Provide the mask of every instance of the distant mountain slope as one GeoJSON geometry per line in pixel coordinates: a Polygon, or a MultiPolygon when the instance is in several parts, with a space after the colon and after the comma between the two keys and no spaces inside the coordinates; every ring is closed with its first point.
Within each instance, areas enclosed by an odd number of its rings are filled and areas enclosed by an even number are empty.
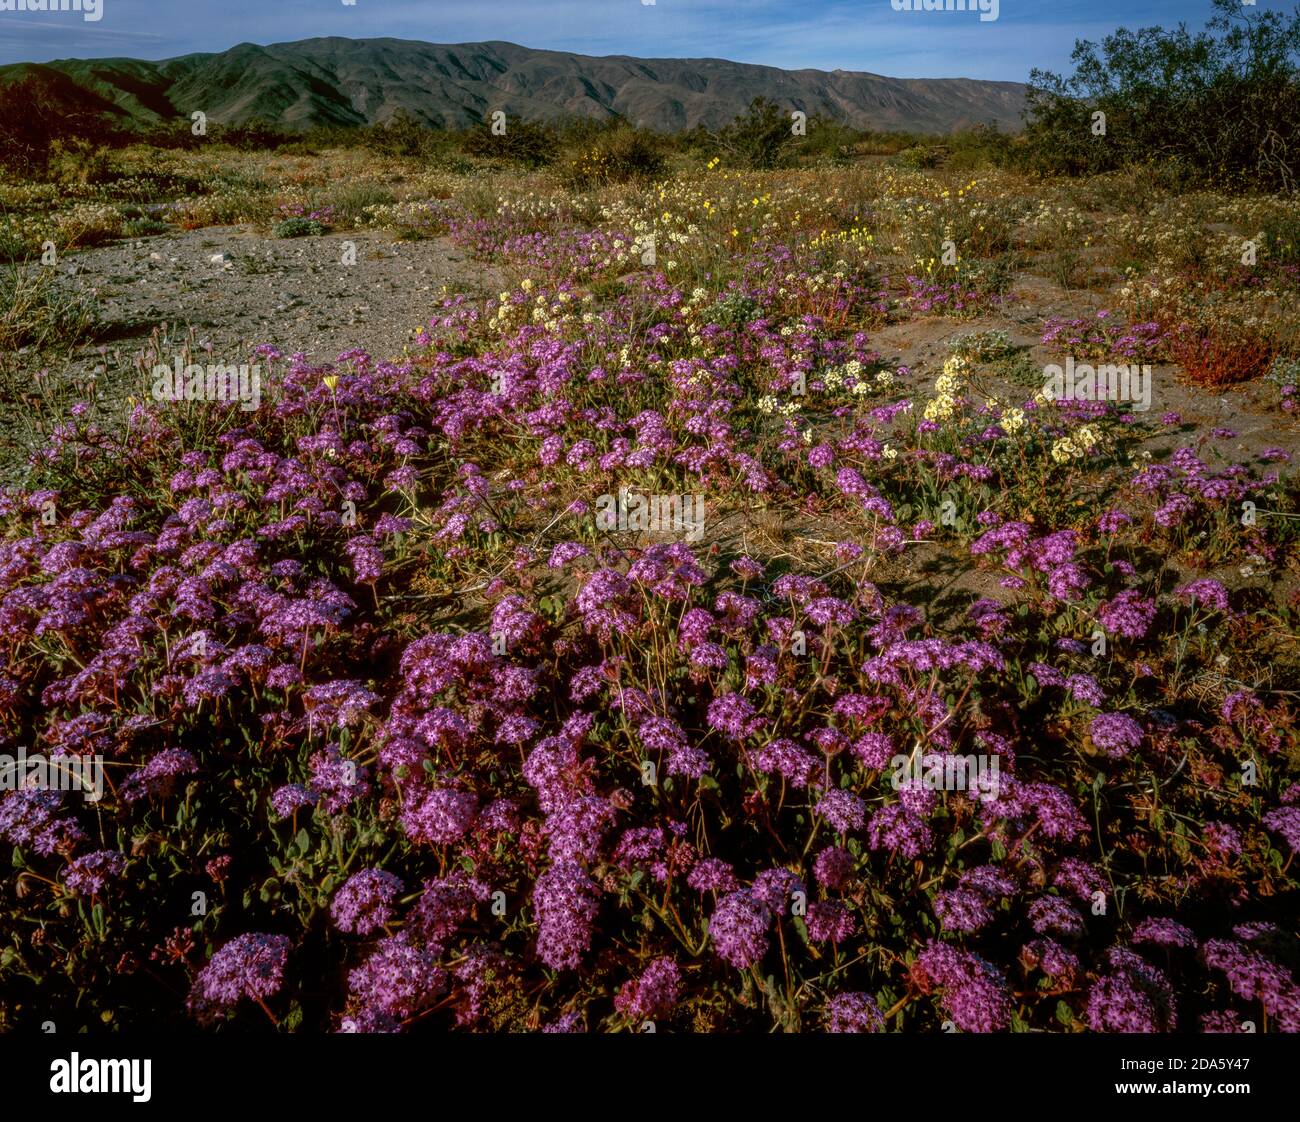
{"type": "Polygon", "coordinates": [[[294,128],[382,123],[400,109],[431,125],[461,127],[482,121],[495,109],[525,119],[552,120],[570,115],[601,119],[617,113],[642,126],[668,132],[700,125],[713,129],[734,119],[760,94],[805,113],[831,116],[859,128],[947,133],[982,122],[1017,129],[1026,88],[1018,83],[960,79],[895,79],[862,72],[779,69],[715,59],[640,59],[628,56],[595,57],[526,48],[506,42],[441,45],[394,39],[317,38],[265,47],[246,43],[217,54],[194,54],[156,62],[128,59],[67,60],[0,67],[0,84],[34,72],[67,82],[98,101],[123,123],[149,125],[201,110],[217,123],[239,124],[258,119],[294,128]]]}

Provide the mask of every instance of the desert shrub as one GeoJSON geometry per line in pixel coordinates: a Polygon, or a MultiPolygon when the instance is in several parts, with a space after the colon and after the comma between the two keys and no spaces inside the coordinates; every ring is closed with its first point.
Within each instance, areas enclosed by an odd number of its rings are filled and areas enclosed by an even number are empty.
{"type": "Polygon", "coordinates": [[[168,232],[171,228],[169,223],[147,216],[129,218],[123,223],[122,232],[123,237],[140,237],[168,232]]]}
{"type": "MultiPolygon", "coordinates": [[[[107,186],[107,194],[133,204],[141,204],[171,200],[187,195],[199,195],[211,189],[210,181],[201,176],[176,168],[144,168],[132,167],[128,178],[116,180],[107,186]]],[[[157,156],[153,150],[149,150],[152,155],[157,156]]],[[[122,153],[116,154],[121,160],[122,153]]]]}
{"type": "Polygon", "coordinates": [[[432,166],[443,172],[453,175],[463,176],[472,174],[475,170],[476,165],[456,150],[449,148],[432,161],[432,166]]]}
{"type": "Polygon", "coordinates": [[[107,128],[82,92],[65,89],[61,76],[41,71],[7,83],[0,79],[0,91],[3,95],[4,111],[0,113],[0,167],[27,174],[42,173],[60,142],[75,142],[80,135],[107,135],[107,128]],[[21,105],[21,112],[13,109],[21,105]]]}
{"type": "Polygon", "coordinates": [[[880,132],[865,130],[855,145],[855,152],[860,155],[893,156],[908,148],[915,146],[918,142],[918,138],[912,134],[896,132],[880,132]]]}
{"type": "Polygon", "coordinates": [[[1202,182],[1252,190],[1296,190],[1300,164],[1300,8],[1289,15],[1272,11],[1246,12],[1236,0],[1212,0],[1216,14],[1202,31],[1121,28],[1098,44],[1079,40],[1072,55],[1073,73],[1067,77],[1037,69],[1031,72],[1023,162],[1035,170],[1076,175],[1118,170],[1130,164],[1156,160],[1169,186],[1183,187],[1202,182]],[[1094,114],[1105,113],[1105,135],[1093,134],[1094,114]]]}
{"type": "Polygon", "coordinates": [[[209,194],[177,200],[168,207],[168,216],[184,229],[194,229],[215,225],[228,225],[249,222],[267,222],[275,220],[272,192],[252,188],[224,187],[209,194]]]}
{"type": "Polygon", "coordinates": [[[318,152],[330,149],[352,149],[369,147],[371,128],[339,125],[318,125],[308,129],[303,133],[302,142],[318,152]]]}
{"type": "Polygon", "coordinates": [[[385,156],[408,158],[427,161],[435,159],[447,151],[451,142],[446,133],[433,130],[420,122],[406,110],[399,109],[387,122],[358,131],[361,142],[368,150],[385,156]]]}
{"type": "Polygon", "coordinates": [[[80,139],[56,139],[51,145],[47,173],[53,181],[65,186],[76,185],[84,186],[106,184],[117,178],[120,172],[109,149],[80,139]]]}
{"type": "Polygon", "coordinates": [[[136,137],[138,142],[151,148],[172,151],[193,150],[211,145],[210,136],[196,136],[192,130],[192,122],[187,118],[183,119],[167,121],[137,130],[136,137]]]}
{"type": "Polygon", "coordinates": [[[915,145],[899,151],[894,157],[894,161],[899,165],[910,170],[923,170],[937,167],[944,159],[944,150],[938,147],[927,145],[915,145]]]}
{"type": "Polygon", "coordinates": [[[994,330],[965,332],[951,338],[947,344],[951,353],[982,362],[992,362],[1012,355],[1021,349],[1012,342],[1006,331],[999,329],[994,330]]]}
{"type": "Polygon", "coordinates": [[[965,254],[983,258],[994,257],[1005,253],[1013,247],[1019,211],[998,201],[988,199],[976,181],[972,181],[964,187],[964,195],[958,195],[958,204],[948,206],[948,224],[951,236],[965,254]]]}
{"type": "Polygon", "coordinates": [[[279,150],[303,143],[300,134],[287,131],[267,122],[253,120],[237,125],[211,124],[208,133],[210,142],[222,144],[244,151],[256,151],[279,150]]]}
{"type": "Polygon", "coordinates": [[[593,184],[616,183],[652,179],[661,175],[665,166],[665,160],[661,146],[652,136],[642,131],[625,128],[612,132],[604,131],[575,155],[566,167],[564,178],[570,185],[580,188],[593,184]]]}
{"type": "Polygon", "coordinates": [[[1015,141],[1011,135],[1000,131],[996,124],[982,125],[956,133],[945,139],[950,154],[945,162],[952,170],[969,170],[987,166],[1005,167],[1012,163],[1015,141]]]}
{"type": "Polygon", "coordinates": [[[728,163],[752,169],[770,169],[786,163],[795,142],[790,114],[779,105],[763,97],[757,97],[751,103],[747,112],[713,135],[713,146],[728,163]]]}
{"type": "Polygon", "coordinates": [[[1169,346],[1172,357],[1182,368],[1184,376],[1193,383],[1204,386],[1218,386],[1238,383],[1265,376],[1273,366],[1276,353],[1276,343],[1268,334],[1241,320],[1217,316],[1197,322],[1186,322],[1176,325],[1171,334],[1169,346]]]}
{"type": "Polygon", "coordinates": [[[1012,288],[1019,260],[1014,253],[1000,253],[988,258],[966,263],[965,267],[959,274],[961,282],[984,296],[1001,298],[1006,296],[1012,288]]]}
{"type": "Polygon", "coordinates": [[[382,185],[372,181],[345,181],[334,186],[326,193],[327,202],[337,217],[353,225],[366,221],[367,208],[393,205],[396,200],[392,192],[382,185]]]}
{"type": "Polygon", "coordinates": [[[487,123],[472,129],[463,135],[460,143],[463,151],[470,155],[534,167],[543,167],[553,162],[559,146],[558,135],[553,127],[543,122],[508,119],[504,133],[498,135],[492,132],[491,125],[487,123]]]}
{"type": "Polygon", "coordinates": [[[576,151],[596,145],[620,132],[631,130],[636,127],[627,119],[617,113],[604,117],[580,116],[567,117],[554,124],[555,133],[560,143],[564,148],[576,151]]]}
{"type": "Polygon", "coordinates": [[[1096,211],[1125,214],[1145,214],[1164,198],[1165,192],[1156,181],[1149,163],[1133,165],[1114,173],[1060,181],[1059,192],[1071,205],[1083,211],[1096,211]]]}
{"type": "Polygon", "coordinates": [[[846,165],[855,158],[858,143],[862,135],[857,129],[835,119],[814,115],[808,118],[806,136],[797,139],[794,149],[799,162],[828,162],[834,165],[846,165]]]}
{"type": "Polygon", "coordinates": [[[326,229],[325,225],[317,219],[295,216],[286,219],[278,223],[273,230],[275,236],[279,238],[291,238],[307,236],[318,236],[324,233],[326,229]]]}

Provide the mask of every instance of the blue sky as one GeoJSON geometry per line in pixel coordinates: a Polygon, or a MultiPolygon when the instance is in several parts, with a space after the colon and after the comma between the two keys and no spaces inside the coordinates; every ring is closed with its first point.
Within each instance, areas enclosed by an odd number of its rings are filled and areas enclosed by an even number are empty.
{"type": "MultiPolygon", "coordinates": [[[[78,12],[45,13],[0,11],[0,63],[72,57],[128,56],[155,59],[199,51],[219,51],[244,40],[264,44],[320,36],[393,37],[449,43],[502,39],[533,47],[593,54],[627,54],[645,57],[717,57],[789,68],[862,70],[897,77],[963,77],[1024,81],[1033,65],[1064,69],[1076,38],[1097,39],[1120,26],[1202,26],[1211,10],[1209,0],[1053,0],[999,0],[998,19],[981,23],[974,12],[895,12],[887,0],[653,0],[397,0],[250,0],[102,0],[102,19],[90,23],[78,12]]],[[[1259,0],[1255,10],[1283,7],[1282,0],[1259,0]]]]}

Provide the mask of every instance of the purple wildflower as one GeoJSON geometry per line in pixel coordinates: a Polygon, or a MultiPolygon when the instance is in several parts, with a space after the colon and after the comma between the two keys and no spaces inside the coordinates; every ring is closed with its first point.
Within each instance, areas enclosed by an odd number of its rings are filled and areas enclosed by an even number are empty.
{"type": "Polygon", "coordinates": [[[615,1009],[625,1016],[637,1021],[667,1016],[679,1001],[681,986],[681,972],[676,962],[668,957],[660,957],[648,966],[639,979],[626,983],[615,999],[615,1009]]]}
{"type": "Polygon", "coordinates": [[[331,915],[336,925],[341,931],[364,935],[388,924],[393,917],[392,903],[404,888],[402,880],[393,874],[377,869],[365,869],[351,876],[338,890],[331,905],[331,915]]]}
{"type": "Polygon", "coordinates": [[[1141,726],[1132,718],[1122,713],[1106,713],[1095,717],[1089,725],[1089,736],[1094,746],[1112,758],[1123,758],[1140,745],[1143,738],[1141,726]]]}
{"type": "Polygon", "coordinates": [[[286,936],[259,933],[249,933],[238,936],[220,948],[195,979],[195,994],[201,1001],[228,1008],[234,1006],[242,999],[263,1000],[277,992],[282,983],[290,942],[286,936]]]}
{"type": "Polygon", "coordinates": [[[737,969],[746,969],[759,961],[767,950],[768,934],[772,919],[771,912],[747,890],[738,890],[727,895],[719,903],[709,921],[709,933],[718,956],[737,969]]]}
{"type": "Polygon", "coordinates": [[[884,1031],[884,1019],[875,1001],[866,993],[839,993],[826,1002],[826,1018],[829,1033],[875,1033],[884,1031]]]}

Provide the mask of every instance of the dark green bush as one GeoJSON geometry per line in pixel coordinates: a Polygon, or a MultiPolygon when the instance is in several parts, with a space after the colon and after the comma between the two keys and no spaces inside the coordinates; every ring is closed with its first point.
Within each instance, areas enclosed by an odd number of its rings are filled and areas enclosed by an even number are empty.
{"type": "Polygon", "coordinates": [[[20,173],[32,173],[44,170],[58,144],[75,142],[81,136],[96,136],[104,143],[111,143],[116,135],[90,104],[88,95],[81,91],[67,88],[58,75],[38,70],[15,81],[0,82],[0,167],[20,173]]]}
{"type": "Polygon", "coordinates": [[[945,153],[943,149],[937,146],[929,145],[915,145],[901,151],[893,157],[893,161],[903,167],[913,170],[922,170],[936,168],[943,160],[945,153]]]}
{"type": "Polygon", "coordinates": [[[433,129],[422,123],[405,110],[398,110],[386,123],[358,130],[363,145],[369,150],[382,155],[432,161],[445,154],[451,148],[451,139],[447,133],[433,129]]]}
{"type": "Polygon", "coordinates": [[[795,140],[790,113],[775,103],[760,96],[752,101],[747,112],[714,134],[714,146],[728,163],[754,169],[766,169],[780,166],[787,162],[795,140]]]}
{"type": "Polygon", "coordinates": [[[487,122],[464,133],[461,143],[463,151],[470,155],[521,164],[530,167],[543,167],[553,162],[560,146],[560,139],[554,127],[544,123],[507,118],[505,130],[502,134],[493,133],[491,124],[487,122]]]}
{"type": "Polygon", "coordinates": [[[662,143],[649,133],[627,127],[614,130],[604,130],[594,135],[570,160],[565,170],[565,177],[570,184],[578,187],[601,183],[619,183],[656,178],[663,173],[665,162],[662,143]]]}
{"type": "Polygon", "coordinates": [[[277,224],[274,228],[275,236],[281,238],[290,238],[306,236],[319,236],[325,232],[325,226],[317,220],[303,217],[291,217],[277,224]]]}
{"type": "Polygon", "coordinates": [[[287,131],[265,122],[256,120],[233,126],[214,124],[208,125],[208,138],[210,142],[223,144],[244,151],[278,150],[300,145],[303,139],[300,134],[287,131]]]}
{"type": "Polygon", "coordinates": [[[1201,33],[1148,27],[1135,32],[1122,28],[1097,44],[1080,40],[1073,53],[1074,73],[1067,78],[1036,68],[1031,74],[1023,161],[1030,170],[1092,176],[1157,160],[1164,165],[1168,183],[1175,187],[1206,185],[1255,191],[1295,191],[1300,171],[1300,10],[1290,13],[1244,10],[1238,0],[1212,0],[1216,13],[1201,33]],[[1094,130],[1095,113],[1104,113],[1104,136],[1094,130]]]}

